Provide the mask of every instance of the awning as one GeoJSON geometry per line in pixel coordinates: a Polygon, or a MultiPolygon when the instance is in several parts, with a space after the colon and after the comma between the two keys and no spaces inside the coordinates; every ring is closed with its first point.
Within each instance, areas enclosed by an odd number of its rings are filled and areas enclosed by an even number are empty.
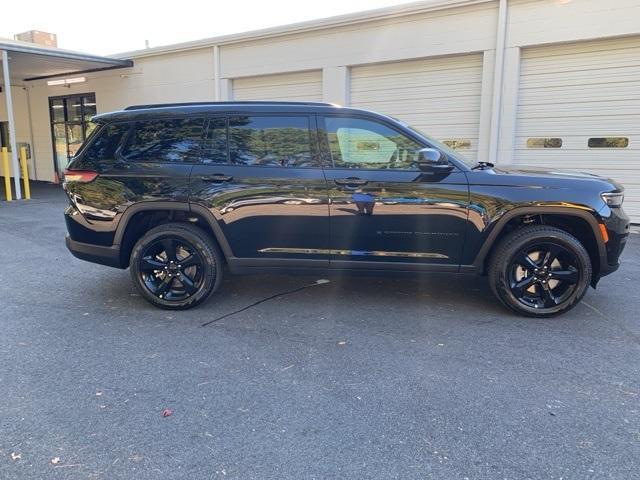
{"type": "Polygon", "coordinates": [[[63,75],[70,75],[119,68],[124,68],[133,66],[132,60],[92,55],[77,52],[42,46],[30,43],[5,39],[0,39],[0,51],[5,50],[9,55],[11,78],[23,81],[40,79],[63,75]]]}
{"type": "Polygon", "coordinates": [[[20,167],[18,162],[15,123],[15,118],[13,109],[12,90],[9,86],[24,81],[43,79],[62,75],[66,76],[118,68],[124,68],[133,66],[133,60],[97,56],[42,46],[26,42],[0,39],[0,54],[2,59],[0,72],[6,103],[9,131],[9,141],[11,148],[11,168],[4,172],[5,177],[13,176],[14,180],[16,199],[22,199],[22,194],[20,184],[20,167]]]}

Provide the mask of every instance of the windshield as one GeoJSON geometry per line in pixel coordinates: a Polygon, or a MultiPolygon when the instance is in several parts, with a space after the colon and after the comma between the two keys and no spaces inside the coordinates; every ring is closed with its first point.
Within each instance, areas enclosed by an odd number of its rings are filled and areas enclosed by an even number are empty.
{"type": "Polygon", "coordinates": [[[475,166],[477,162],[469,159],[459,152],[455,150],[443,143],[433,138],[416,128],[402,121],[397,121],[401,124],[406,128],[428,141],[428,143],[442,151],[448,156],[452,157],[457,160],[465,164],[471,168],[471,167],[475,166]]]}

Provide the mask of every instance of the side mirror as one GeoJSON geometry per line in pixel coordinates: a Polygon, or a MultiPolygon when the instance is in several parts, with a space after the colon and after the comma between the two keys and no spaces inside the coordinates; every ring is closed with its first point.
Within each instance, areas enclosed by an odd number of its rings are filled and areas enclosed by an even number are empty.
{"type": "Polygon", "coordinates": [[[421,171],[430,172],[435,172],[450,171],[452,167],[447,160],[446,156],[438,150],[431,148],[423,148],[418,153],[418,166],[421,171]]]}

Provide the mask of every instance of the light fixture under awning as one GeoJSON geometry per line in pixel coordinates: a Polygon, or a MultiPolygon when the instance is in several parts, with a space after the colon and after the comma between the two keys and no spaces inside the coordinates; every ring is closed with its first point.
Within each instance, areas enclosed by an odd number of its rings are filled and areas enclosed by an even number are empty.
{"type": "Polygon", "coordinates": [[[47,85],[49,86],[64,85],[68,85],[80,83],[84,83],[86,81],[86,77],[75,77],[73,78],[59,79],[55,80],[51,80],[47,81],[47,85]]]}

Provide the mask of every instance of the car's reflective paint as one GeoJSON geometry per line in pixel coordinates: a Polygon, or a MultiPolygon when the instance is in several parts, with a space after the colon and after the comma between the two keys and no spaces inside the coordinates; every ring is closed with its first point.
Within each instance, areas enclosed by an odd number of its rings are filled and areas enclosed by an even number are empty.
{"type": "MultiPolygon", "coordinates": [[[[191,212],[205,211],[231,264],[236,260],[243,265],[289,265],[288,261],[306,261],[305,266],[326,267],[416,269],[479,270],[478,259],[488,252],[488,245],[509,216],[520,212],[530,214],[552,212],[589,218],[590,225],[606,224],[611,239],[605,246],[600,237],[598,241],[603,254],[601,273],[614,269],[628,232],[629,221],[622,209],[608,207],[599,194],[622,189],[616,182],[588,174],[521,169],[485,168],[473,169],[450,154],[451,172],[341,169],[334,168],[327,161],[318,142],[317,168],[294,168],[195,163],[189,164],[105,162],[97,164],[87,163],[80,154],[69,168],[96,170],[100,175],[91,183],[66,182],[65,188],[71,203],[66,216],[71,241],[117,249],[129,221],[139,209],[165,208],[169,205],[191,212]]],[[[99,122],[169,118],[182,115],[219,115],[227,113],[290,113],[314,115],[357,115],[390,124],[427,147],[432,146],[426,138],[385,116],[359,110],[319,105],[232,105],[217,104],[116,112],[97,116],[99,122]]],[[[119,266],[126,267],[129,259],[123,258],[119,266]]]]}

